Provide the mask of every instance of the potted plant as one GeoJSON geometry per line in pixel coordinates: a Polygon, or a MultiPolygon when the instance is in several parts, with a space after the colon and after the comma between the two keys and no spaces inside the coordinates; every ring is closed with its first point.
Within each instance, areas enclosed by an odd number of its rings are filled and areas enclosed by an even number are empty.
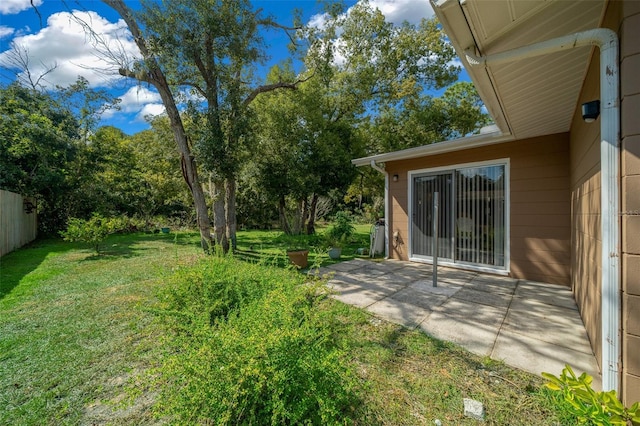
{"type": "Polygon", "coordinates": [[[300,269],[305,269],[308,265],[308,258],[309,250],[300,248],[287,249],[287,255],[291,263],[300,269]]]}
{"type": "Polygon", "coordinates": [[[355,228],[353,225],[353,220],[349,212],[341,211],[336,214],[333,225],[327,232],[325,236],[329,250],[328,252],[330,259],[339,259],[341,255],[342,246],[348,242],[355,232],[355,228]]]}
{"type": "Polygon", "coordinates": [[[328,254],[330,258],[331,259],[335,260],[340,258],[342,250],[342,244],[338,239],[331,237],[327,237],[327,244],[328,254]]]}

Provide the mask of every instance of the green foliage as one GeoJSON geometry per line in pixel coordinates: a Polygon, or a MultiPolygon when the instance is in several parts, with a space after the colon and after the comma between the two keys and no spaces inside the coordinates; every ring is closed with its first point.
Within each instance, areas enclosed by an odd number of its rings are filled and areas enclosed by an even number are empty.
{"type": "Polygon", "coordinates": [[[542,373],[543,377],[547,379],[546,388],[556,392],[558,401],[577,418],[580,424],[595,425],[615,425],[626,426],[630,422],[635,425],[640,424],[640,403],[636,402],[631,407],[627,408],[620,402],[614,390],[596,392],[592,387],[593,378],[584,372],[578,377],[569,365],[566,365],[559,377],[549,373],[542,373]]]}
{"type": "Polygon", "coordinates": [[[171,324],[178,333],[174,339],[175,353],[161,368],[162,381],[167,383],[161,394],[160,412],[182,423],[253,424],[338,424],[355,402],[356,381],[346,362],[341,340],[336,336],[335,323],[323,303],[325,291],[321,285],[307,285],[300,274],[277,268],[245,263],[230,257],[215,257],[204,260],[201,264],[178,271],[161,297],[171,324]]]}
{"type": "Polygon", "coordinates": [[[479,131],[481,127],[489,123],[489,116],[482,110],[483,104],[472,83],[468,82],[457,82],[447,88],[441,97],[435,97],[424,95],[411,96],[401,105],[383,109],[367,126],[368,130],[365,134],[368,138],[372,152],[380,153],[404,149],[461,137],[479,131]]]}
{"type": "Polygon", "coordinates": [[[114,106],[106,93],[88,88],[86,80],[81,79],[66,88],[58,87],[51,93],[40,93],[14,84],[0,89],[0,188],[37,198],[40,231],[46,234],[56,233],[64,227],[69,217],[88,219],[95,212],[104,216],[137,215],[148,217],[158,214],[175,215],[184,212],[186,187],[182,181],[179,158],[170,143],[171,131],[161,118],[152,123],[153,129],[131,137],[111,126],[95,128],[101,112],[114,106]]]}
{"type": "Polygon", "coordinates": [[[121,219],[113,219],[105,218],[95,213],[89,220],[85,220],[76,218],[70,218],[68,222],[66,230],[60,233],[63,237],[65,241],[74,242],[83,242],[91,244],[97,253],[100,254],[100,244],[105,240],[107,236],[120,230],[125,226],[125,222],[121,219]]]}
{"type": "Polygon", "coordinates": [[[50,95],[22,87],[15,83],[5,87],[0,87],[0,184],[1,188],[37,198],[40,230],[47,232],[55,231],[65,224],[64,211],[73,188],[69,181],[69,175],[73,173],[72,164],[76,154],[74,142],[78,136],[78,123],[71,113],[58,105],[50,95]]]}
{"type": "Polygon", "coordinates": [[[350,213],[346,211],[341,211],[336,213],[333,224],[325,234],[329,244],[332,246],[340,246],[348,241],[355,233],[355,228],[353,219],[350,213]]]}

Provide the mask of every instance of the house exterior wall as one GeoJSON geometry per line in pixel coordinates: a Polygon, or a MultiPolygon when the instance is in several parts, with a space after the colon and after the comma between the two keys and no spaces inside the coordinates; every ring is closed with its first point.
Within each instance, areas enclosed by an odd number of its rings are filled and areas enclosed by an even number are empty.
{"type": "Polygon", "coordinates": [[[389,257],[404,260],[409,259],[408,171],[510,158],[510,275],[517,278],[570,285],[570,212],[571,208],[569,186],[569,138],[567,133],[548,136],[412,159],[387,162],[385,168],[389,175],[389,257]],[[390,178],[397,174],[399,180],[395,182],[390,178]],[[396,243],[395,232],[399,236],[396,243]]]}
{"type": "Polygon", "coordinates": [[[615,18],[619,16],[620,22],[616,28],[620,28],[621,92],[621,209],[622,227],[621,231],[622,301],[622,385],[623,402],[629,405],[640,400],[640,77],[640,1],[625,1],[614,5],[622,12],[615,10],[607,14],[615,18]]]}
{"type": "MultiPolygon", "coordinates": [[[[640,78],[640,1],[609,1],[602,26],[618,32],[620,40],[621,152],[620,176],[621,194],[621,256],[620,260],[621,278],[621,333],[622,357],[620,367],[622,401],[628,405],[640,400],[640,78]]],[[[584,123],[580,115],[579,106],[584,102],[599,98],[599,52],[596,48],[587,73],[570,132],[570,149],[572,230],[571,241],[573,249],[571,261],[573,291],[597,359],[601,363],[601,285],[600,176],[600,120],[590,124],[584,123]]]]}
{"type": "Polygon", "coordinates": [[[602,344],[601,337],[602,320],[601,311],[601,277],[602,273],[601,256],[602,241],[601,234],[601,184],[600,161],[601,157],[600,140],[600,118],[591,123],[585,123],[581,116],[581,103],[600,99],[599,70],[599,50],[595,48],[592,60],[587,72],[580,97],[574,115],[570,132],[570,176],[572,225],[571,230],[571,287],[598,363],[601,369],[602,344]]]}

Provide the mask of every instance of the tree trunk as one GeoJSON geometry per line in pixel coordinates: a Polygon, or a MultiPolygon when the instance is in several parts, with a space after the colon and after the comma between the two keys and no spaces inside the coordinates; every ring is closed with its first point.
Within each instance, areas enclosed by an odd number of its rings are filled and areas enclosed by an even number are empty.
{"type": "Polygon", "coordinates": [[[308,208],[308,199],[309,198],[305,197],[301,200],[300,222],[300,233],[301,235],[304,231],[307,222],[309,209],[308,208]]]}
{"type": "Polygon", "coordinates": [[[201,245],[205,253],[209,251],[211,244],[211,239],[210,220],[203,190],[198,178],[195,160],[190,154],[187,154],[189,160],[185,160],[185,153],[181,152],[183,176],[191,191],[195,206],[197,223],[201,238],[201,245]]]}
{"type": "Polygon", "coordinates": [[[315,226],[316,210],[318,201],[318,197],[319,198],[317,193],[313,193],[312,198],[312,199],[309,210],[309,220],[307,226],[307,234],[310,235],[315,234],[315,226]]]}
{"type": "Polygon", "coordinates": [[[237,246],[236,229],[237,231],[236,212],[236,181],[232,178],[227,178],[225,181],[225,196],[226,218],[226,236],[231,245],[232,250],[236,250],[237,246]]]}
{"type": "Polygon", "coordinates": [[[102,0],[106,4],[115,10],[126,23],[144,59],[147,67],[146,73],[138,74],[126,68],[120,68],[119,73],[126,77],[133,78],[150,83],[158,90],[167,113],[181,159],[183,176],[191,191],[197,216],[197,222],[200,233],[202,249],[208,251],[211,243],[210,222],[204,193],[198,178],[197,169],[194,157],[191,153],[186,133],[175,100],[165,76],[154,56],[148,49],[147,43],[133,14],[123,0],[102,0]]]}
{"type": "Polygon", "coordinates": [[[224,189],[224,181],[216,179],[214,182],[214,191],[215,195],[213,200],[214,222],[214,233],[216,245],[222,249],[224,253],[228,252],[229,246],[226,234],[225,190],[224,189]]]}
{"type": "Polygon", "coordinates": [[[286,203],[284,195],[281,195],[279,199],[279,211],[280,223],[282,231],[286,234],[289,235],[291,234],[291,230],[286,217],[286,203]]]}

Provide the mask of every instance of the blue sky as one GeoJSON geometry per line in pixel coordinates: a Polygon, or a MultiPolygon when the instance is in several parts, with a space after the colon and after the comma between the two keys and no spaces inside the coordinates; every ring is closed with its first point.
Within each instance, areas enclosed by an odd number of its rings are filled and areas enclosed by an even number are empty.
{"type": "MultiPolygon", "coordinates": [[[[38,78],[46,68],[56,65],[55,69],[44,77],[41,82],[46,87],[72,84],[80,74],[89,81],[92,87],[107,89],[114,96],[121,98],[121,110],[105,115],[101,124],[111,124],[131,134],[149,127],[144,118],[147,114],[156,115],[164,111],[158,95],[152,88],[142,85],[137,85],[131,80],[118,76],[113,67],[100,60],[82,29],[70,16],[71,11],[90,24],[109,43],[113,43],[133,56],[138,52],[130,38],[125,25],[114,11],[100,1],[56,0],[33,0],[40,15],[31,7],[30,0],[0,0],[0,83],[6,84],[16,79],[16,71],[7,65],[8,52],[17,47],[28,54],[29,67],[34,78],[38,78]]],[[[405,20],[416,23],[423,17],[433,16],[428,0],[369,0],[373,5],[379,8],[390,22],[399,23],[405,20]]],[[[292,12],[295,7],[301,10],[305,21],[321,19],[321,5],[314,0],[302,1],[278,0],[253,1],[254,6],[276,16],[279,22],[289,26],[292,22],[292,12]]],[[[288,39],[284,33],[269,31],[265,36],[271,58],[265,69],[286,59],[290,55],[287,49],[288,39]]],[[[133,8],[138,7],[139,2],[127,2],[133,8]]],[[[345,2],[347,6],[355,4],[354,0],[345,2]]]]}

